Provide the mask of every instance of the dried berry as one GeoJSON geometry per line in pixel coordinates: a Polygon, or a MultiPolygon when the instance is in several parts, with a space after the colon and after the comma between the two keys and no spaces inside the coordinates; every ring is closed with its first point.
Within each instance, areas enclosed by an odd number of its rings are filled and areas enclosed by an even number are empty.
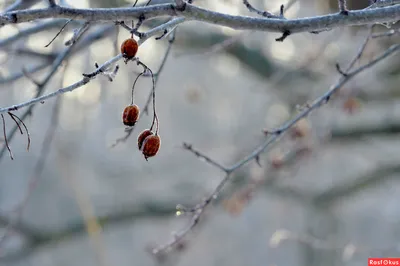
{"type": "Polygon", "coordinates": [[[132,38],[131,38],[124,41],[121,46],[121,53],[123,54],[124,58],[130,59],[134,57],[135,57],[136,54],[138,50],[138,43],[132,38]]]}
{"type": "Polygon", "coordinates": [[[124,125],[129,126],[134,126],[137,121],[139,117],[140,110],[138,106],[136,105],[130,105],[125,108],[123,112],[123,117],[122,117],[124,125]]]}
{"type": "Polygon", "coordinates": [[[157,135],[149,135],[151,136],[147,136],[144,141],[142,147],[142,152],[146,160],[148,159],[146,158],[152,157],[156,155],[159,149],[160,145],[160,137],[157,135]]]}
{"type": "Polygon", "coordinates": [[[149,129],[145,130],[138,136],[138,146],[139,150],[141,150],[143,143],[146,138],[147,137],[151,135],[153,135],[153,131],[152,133],[149,129]]]}

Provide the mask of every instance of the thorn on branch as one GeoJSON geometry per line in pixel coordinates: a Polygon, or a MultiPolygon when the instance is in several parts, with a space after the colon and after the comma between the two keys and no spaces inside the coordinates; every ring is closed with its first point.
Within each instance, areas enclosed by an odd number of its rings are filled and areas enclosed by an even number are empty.
{"type": "Polygon", "coordinates": [[[260,161],[260,157],[258,154],[255,158],[255,160],[258,166],[261,167],[262,167],[262,165],[260,161]]]}
{"type": "Polygon", "coordinates": [[[282,35],[281,37],[274,39],[278,42],[283,42],[290,34],[291,36],[291,32],[289,30],[285,30],[282,35]]]}
{"type": "Polygon", "coordinates": [[[280,129],[273,130],[265,129],[264,128],[263,132],[266,136],[271,135],[278,135],[282,134],[283,131],[280,129]]]}

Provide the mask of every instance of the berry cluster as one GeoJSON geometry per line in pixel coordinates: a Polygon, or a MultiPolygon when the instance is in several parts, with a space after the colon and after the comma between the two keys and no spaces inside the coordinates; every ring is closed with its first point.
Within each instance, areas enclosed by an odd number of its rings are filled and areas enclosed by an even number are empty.
{"type": "MultiPolygon", "coordinates": [[[[138,65],[143,66],[144,70],[136,78],[133,84],[132,89],[131,104],[124,109],[122,117],[123,124],[130,127],[134,126],[138,120],[140,116],[140,109],[138,105],[134,104],[134,90],[136,83],[140,76],[144,74],[148,71],[151,75],[153,83],[152,93],[153,103],[153,120],[152,124],[150,128],[143,131],[138,137],[138,147],[144,156],[146,160],[150,157],[152,157],[156,155],[160,147],[161,140],[158,134],[159,125],[158,118],[156,113],[155,104],[155,87],[154,76],[151,69],[137,59],[138,65]],[[153,132],[153,127],[156,126],[155,132],[153,132]]],[[[138,45],[136,41],[132,38],[131,38],[124,41],[121,46],[121,52],[126,61],[132,60],[135,56],[138,50],[138,45]]]]}

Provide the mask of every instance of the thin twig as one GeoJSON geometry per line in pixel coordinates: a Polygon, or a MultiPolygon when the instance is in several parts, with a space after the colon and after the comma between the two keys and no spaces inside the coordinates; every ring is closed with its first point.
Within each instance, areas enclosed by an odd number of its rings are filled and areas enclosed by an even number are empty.
{"type": "Polygon", "coordinates": [[[5,121],[4,116],[5,115],[1,114],[3,127],[3,134],[4,138],[5,146],[7,149],[9,153],[11,160],[15,159],[13,157],[13,155],[11,149],[8,142],[6,130],[6,125],[5,121]]]}
{"type": "Polygon", "coordinates": [[[27,134],[27,151],[29,151],[31,142],[30,134],[28,129],[25,123],[16,115],[10,112],[7,112],[14,121],[18,127],[22,135],[23,133],[23,132],[19,124],[20,123],[22,124],[27,134]]]}
{"type": "Polygon", "coordinates": [[[73,19],[69,19],[62,27],[53,38],[48,44],[43,47],[47,47],[46,48],[52,44],[50,43],[53,43],[56,38],[60,35],[68,24],[72,21],[73,21],[73,19]]]}
{"type": "Polygon", "coordinates": [[[187,143],[183,143],[183,148],[191,152],[198,157],[203,159],[208,163],[216,167],[225,172],[227,171],[227,168],[217,162],[206,155],[195,149],[194,149],[192,145],[187,143]]]}

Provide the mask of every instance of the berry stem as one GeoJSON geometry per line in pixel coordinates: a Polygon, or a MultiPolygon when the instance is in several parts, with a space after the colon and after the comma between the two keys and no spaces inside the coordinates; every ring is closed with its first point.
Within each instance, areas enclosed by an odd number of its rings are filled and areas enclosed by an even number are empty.
{"type": "Polygon", "coordinates": [[[159,129],[159,125],[158,118],[156,112],[156,97],[155,88],[156,86],[153,71],[146,65],[142,62],[138,60],[138,64],[143,66],[144,67],[144,71],[143,73],[147,70],[150,72],[152,80],[152,90],[153,108],[153,119],[152,124],[150,128],[150,130],[152,130],[156,121],[157,128],[156,129],[156,136],[157,134],[159,129]]]}
{"type": "Polygon", "coordinates": [[[131,104],[132,106],[134,102],[134,90],[136,83],[140,76],[141,76],[145,73],[143,72],[139,74],[136,78],[133,84],[132,89],[131,104]]]}

